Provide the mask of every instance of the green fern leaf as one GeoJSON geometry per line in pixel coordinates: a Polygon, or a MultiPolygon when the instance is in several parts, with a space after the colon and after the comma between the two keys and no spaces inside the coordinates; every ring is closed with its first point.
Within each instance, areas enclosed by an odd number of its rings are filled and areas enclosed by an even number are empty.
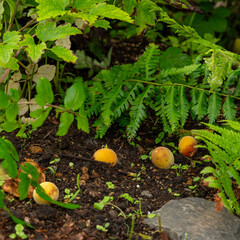
{"type": "Polygon", "coordinates": [[[213,92],[209,98],[208,105],[208,111],[207,109],[209,119],[209,123],[213,123],[215,121],[219,114],[221,109],[221,102],[222,100],[218,93],[214,92],[214,94],[213,92]]]}
{"type": "Polygon", "coordinates": [[[198,116],[198,120],[202,119],[206,114],[207,112],[207,97],[205,91],[201,91],[198,98],[196,105],[193,106],[192,109],[197,116],[198,116]]]}
{"type": "Polygon", "coordinates": [[[144,104],[144,100],[149,94],[151,90],[152,86],[148,85],[143,92],[139,95],[137,97],[132,103],[132,107],[130,109],[130,122],[128,126],[127,127],[127,133],[129,138],[131,138],[135,137],[136,134],[141,122],[147,115],[145,110],[146,108],[144,104]]]}
{"type": "Polygon", "coordinates": [[[156,72],[157,67],[159,64],[159,57],[161,53],[157,46],[155,44],[151,43],[146,49],[142,56],[139,59],[134,65],[134,66],[138,71],[138,73],[142,73],[144,80],[149,81],[155,79],[151,76],[156,72]]]}
{"type": "Polygon", "coordinates": [[[102,114],[102,115],[105,125],[110,126],[111,122],[111,116],[115,115],[114,114],[114,113],[111,109],[111,108],[113,104],[116,100],[119,97],[123,95],[122,84],[122,82],[120,82],[114,87],[113,87],[105,97],[103,101],[102,114]]]}
{"type": "Polygon", "coordinates": [[[170,134],[172,133],[172,130],[169,124],[169,122],[166,115],[165,110],[165,100],[163,94],[161,94],[161,91],[156,102],[156,106],[158,107],[155,108],[156,114],[156,116],[160,116],[161,117],[161,121],[163,125],[163,129],[165,133],[166,132],[170,134]]]}
{"type": "Polygon", "coordinates": [[[189,108],[190,110],[190,105],[187,99],[186,94],[186,88],[182,86],[179,89],[179,102],[180,118],[181,126],[183,127],[185,123],[188,116],[189,108]]]}
{"type": "Polygon", "coordinates": [[[181,74],[188,75],[195,71],[200,65],[201,64],[194,64],[186,66],[185,66],[181,68],[171,68],[162,70],[160,74],[158,75],[163,78],[168,76],[175,75],[179,75],[181,74]]]}
{"type": "Polygon", "coordinates": [[[165,108],[166,114],[170,124],[172,131],[174,131],[176,130],[178,125],[179,125],[179,121],[178,123],[180,116],[178,106],[177,95],[177,91],[175,86],[171,86],[167,88],[169,89],[168,90],[166,96],[166,104],[165,108]]]}
{"type": "Polygon", "coordinates": [[[231,96],[227,96],[225,99],[222,110],[223,110],[223,114],[226,119],[229,120],[234,120],[236,116],[236,108],[237,108],[235,104],[234,105],[234,100],[231,96]]]}

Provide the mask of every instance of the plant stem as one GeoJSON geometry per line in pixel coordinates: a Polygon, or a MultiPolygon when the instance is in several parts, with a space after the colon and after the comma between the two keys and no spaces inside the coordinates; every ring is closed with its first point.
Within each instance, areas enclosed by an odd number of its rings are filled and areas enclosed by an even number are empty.
{"type": "Polygon", "coordinates": [[[160,213],[158,213],[158,220],[159,234],[159,238],[162,239],[162,227],[161,220],[160,213]]]}
{"type": "Polygon", "coordinates": [[[142,80],[134,79],[127,79],[129,80],[125,80],[125,82],[137,82],[150,85],[161,86],[182,86],[188,88],[195,89],[199,91],[205,91],[211,93],[216,93],[222,96],[227,97],[228,97],[228,96],[238,100],[240,100],[240,97],[238,97],[222,93],[217,92],[212,90],[208,90],[201,88],[197,87],[184,84],[178,83],[164,83],[150,82],[142,80]]]}
{"type": "Polygon", "coordinates": [[[132,217],[132,221],[130,233],[129,238],[128,240],[131,240],[132,238],[132,237],[134,230],[135,218],[135,214],[133,214],[132,217]]]}
{"type": "Polygon", "coordinates": [[[12,16],[10,23],[8,27],[7,31],[10,31],[12,27],[15,17],[17,10],[20,0],[17,0],[16,3],[13,15],[12,16]]]}

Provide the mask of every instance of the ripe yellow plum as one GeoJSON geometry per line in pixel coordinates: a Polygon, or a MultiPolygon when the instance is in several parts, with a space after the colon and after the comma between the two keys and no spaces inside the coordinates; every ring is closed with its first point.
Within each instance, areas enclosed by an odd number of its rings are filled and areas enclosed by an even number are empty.
{"type": "Polygon", "coordinates": [[[104,148],[97,150],[94,154],[93,156],[95,160],[108,163],[112,166],[115,166],[118,160],[116,153],[112,150],[108,148],[104,148]]]}
{"type": "Polygon", "coordinates": [[[153,164],[157,167],[161,169],[169,169],[174,163],[174,156],[173,154],[168,148],[164,147],[156,147],[158,148],[154,149],[151,155],[151,160],[153,164]]]}
{"type": "Polygon", "coordinates": [[[181,139],[179,143],[179,151],[183,156],[188,157],[193,157],[197,151],[197,148],[195,148],[195,145],[197,145],[197,142],[195,138],[191,136],[185,136],[182,138],[181,139]]]}
{"type": "MultiPolygon", "coordinates": [[[[58,187],[53,183],[51,182],[43,182],[40,184],[41,186],[50,197],[54,200],[58,200],[59,195],[59,191],[58,187]]],[[[50,202],[47,201],[43,199],[37,194],[36,189],[34,189],[33,196],[34,201],[38,204],[41,205],[50,205],[50,202]]]]}

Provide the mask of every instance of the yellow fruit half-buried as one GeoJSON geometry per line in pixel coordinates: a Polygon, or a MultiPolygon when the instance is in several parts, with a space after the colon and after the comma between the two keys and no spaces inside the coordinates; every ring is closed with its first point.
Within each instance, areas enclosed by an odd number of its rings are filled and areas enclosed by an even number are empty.
{"type": "MultiPolygon", "coordinates": [[[[58,187],[53,183],[51,182],[43,182],[40,184],[41,186],[45,191],[53,200],[57,200],[59,196],[59,191],[58,187]]],[[[41,198],[37,193],[35,189],[34,188],[33,197],[34,201],[38,204],[41,205],[50,205],[51,203],[41,198]]]]}
{"type": "Polygon", "coordinates": [[[118,160],[116,153],[112,150],[107,148],[104,148],[97,150],[94,154],[93,156],[95,160],[108,163],[112,166],[115,166],[118,160]]]}
{"type": "Polygon", "coordinates": [[[193,157],[195,154],[197,150],[198,149],[193,146],[197,145],[197,142],[194,137],[190,136],[185,136],[182,138],[181,139],[179,143],[179,151],[183,156],[188,157],[193,157]]]}
{"type": "Polygon", "coordinates": [[[157,167],[161,169],[168,169],[173,165],[174,161],[174,157],[172,153],[168,148],[164,147],[156,147],[158,148],[154,149],[151,155],[151,160],[153,164],[157,167]]]}

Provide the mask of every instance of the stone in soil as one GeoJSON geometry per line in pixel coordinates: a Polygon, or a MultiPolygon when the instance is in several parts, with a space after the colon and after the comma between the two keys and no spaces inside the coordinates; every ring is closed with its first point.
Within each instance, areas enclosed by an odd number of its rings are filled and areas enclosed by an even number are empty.
{"type": "Polygon", "coordinates": [[[214,202],[199,198],[190,197],[177,200],[171,200],[160,209],[153,212],[156,216],[152,219],[148,218],[143,221],[151,227],[154,227],[157,231],[159,228],[158,217],[158,213],[160,213],[161,222],[162,226],[162,230],[168,234],[171,240],[185,240],[183,239],[192,240],[240,240],[240,219],[228,212],[226,208],[223,208],[221,211],[217,212],[214,202]],[[188,236],[185,238],[186,234],[188,236]]]}

